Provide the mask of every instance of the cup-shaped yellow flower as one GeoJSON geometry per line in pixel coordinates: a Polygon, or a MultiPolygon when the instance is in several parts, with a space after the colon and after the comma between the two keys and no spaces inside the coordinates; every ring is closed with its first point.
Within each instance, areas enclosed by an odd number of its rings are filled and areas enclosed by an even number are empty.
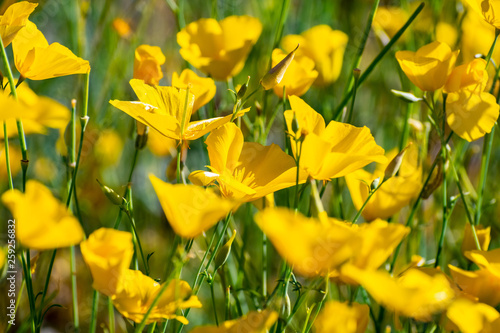
{"type": "Polygon", "coordinates": [[[84,232],[79,222],[69,211],[66,206],[54,197],[49,189],[42,184],[33,180],[29,180],[26,185],[26,191],[23,193],[17,190],[11,190],[4,193],[1,199],[5,206],[10,210],[16,221],[16,237],[22,245],[31,249],[44,250],[66,247],[78,244],[84,239],[84,232]]]}
{"type": "Polygon", "coordinates": [[[135,52],[134,65],[133,78],[143,80],[147,84],[154,85],[158,85],[159,81],[163,76],[163,73],[161,67],[165,62],[166,58],[162,52],[160,47],[143,44],[136,48],[135,52]]]}
{"type": "Polygon", "coordinates": [[[369,320],[369,305],[352,302],[351,304],[343,303],[336,301],[329,301],[325,303],[323,308],[314,323],[316,329],[315,333],[363,333],[366,331],[369,320]]]}
{"type": "Polygon", "coordinates": [[[90,72],[90,67],[89,62],[80,58],[75,55],[66,47],[58,43],[53,43],[49,45],[42,32],[38,30],[35,24],[30,21],[28,21],[25,27],[20,30],[12,42],[12,46],[14,54],[14,61],[17,69],[24,78],[28,78],[32,80],[42,80],[57,77],[75,74],[84,74],[90,72]]]}
{"type": "Polygon", "coordinates": [[[500,304],[500,277],[494,274],[487,269],[481,269],[473,271],[467,271],[451,265],[449,265],[450,273],[454,281],[464,293],[471,296],[481,302],[493,306],[500,304]]]}
{"type": "MultiPolygon", "coordinates": [[[[292,186],[296,184],[297,169],[293,158],[282,151],[280,147],[274,144],[266,146],[251,142],[245,142],[241,130],[233,123],[228,123],[211,132],[206,141],[210,162],[209,171],[196,171],[191,173],[189,178],[193,184],[205,186],[217,182],[222,196],[246,202],[252,201],[263,197],[278,190],[292,186]]],[[[299,176],[299,182],[304,183],[307,175],[301,172],[299,176]]]]}
{"type": "MultiPolygon", "coordinates": [[[[313,60],[304,55],[296,55],[288,67],[280,83],[273,88],[274,93],[281,98],[283,97],[283,87],[286,87],[286,95],[288,96],[292,95],[301,96],[306,93],[318,76],[318,72],[314,70],[315,64],[313,60]]],[[[272,66],[275,66],[287,56],[281,49],[274,49],[272,55],[272,66]]]]}
{"type": "Polygon", "coordinates": [[[500,278],[500,248],[489,251],[483,251],[477,250],[469,251],[465,252],[465,256],[474,263],[481,268],[487,269],[496,276],[500,278]]]}
{"type": "Polygon", "coordinates": [[[484,92],[472,92],[466,89],[462,89],[457,92],[448,94],[446,101],[446,120],[451,129],[460,137],[470,142],[483,137],[486,133],[490,133],[499,116],[500,108],[496,101],[496,98],[491,94],[484,92]]]}
{"type": "MultiPolygon", "coordinates": [[[[370,200],[366,205],[362,213],[365,220],[370,221],[377,218],[386,219],[397,213],[404,207],[408,205],[410,201],[418,195],[421,189],[421,168],[418,164],[418,149],[414,144],[403,159],[398,175],[390,178],[373,194],[370,200]]],[[[358,170],[350,174],[345,177],[348,188],[355,207],[359,210],[367,199],[370,191],[369,186],[374,180],[378,178],[383,179],[385,170],[388,163],[377,164],[376,170],[372,173],[364,170],[358,170]]],[[[388,162],[398,153],[395,149],[387,154],[388,162]]]]}
{"type": "MultiPolygon", "coordinates": [[[[122,276],[123,290],[112,297],[114,306],[125,317],[137,323],[140,323],[160,291],[163,285],[161,285],[151,278],[136,270],[126,270],[122,276]]],[[[192,291],[188,283],[182,280],[175,279],[170,281],[165,290],[160,297],[158,302],[153,308],[146,321],[146,324],[166,319],[175,319],[184,324],[190,323],[184,316],[175,314],[179,310],[189,308],[201,308],[202,305],[196,296],[191,295],[192,291]]]]}
{"type": "MultiPolygon", "coordinates": [[[[61,130],[65,129],[70,119],[70,113],[69,109],[55,100],[48,97],[38,95],[32,90],[28,86],[27,82],[22,82],[17,88],[17,92],[19,104],[26,110],[23,114],[16,118],[22,119],[25,134],[33,134],[31,133],[44,134],[47,132],[47,127],[61,130]]],[[[7,122],[7,128],[9,137],[18,136],[17,127],[15,119],[11,117],[7,122]]],[[[6,113],[13,115],[13,108],[5,105],[6,113]]],[[[8,86],[4,92],[10,94],[10,86],[8,86]]],[[[0,131],[0,138],[3,138],[3,131],[0,131]]],[[[8,80],[4,80],[5,85],[8,80]]],[[[4,104],[0,100],[0,104],[4,104]]]]}
{"type": "Polygon", "coordinates": [[[131,233],[107,228],[100,228],[92,233],[87,240],[83,241],[80,245],[81,252],[84,260],[90,269],[93,279],[93,288],[101,293],[110,297],[122,291],[123,287],[122,279],[124,274],[128,269],[133,256],[134,250],[131,233]]]}
{"type": "Polygon", "coordinates": [[[478,14],[482,16],[485,21],[497,29],[500,29],[500,2],[496,0],[465,0],[464,2],[474,10],[478,14]]]}
{"type": "Polygon", "coordinates": [[[400,51],[396,52],[396,57],[403,71],[412,83],[423,91],[434,91],[442,88],[445,84],[449,75],[454,67],[459,51],[452,52],[449,46],[441,42],[435,41],[422,47],[415,52],[409,51],[400,51]]]}
{"type": "Polygon", "coordinates": [[[285,208],[268,208],[255,214],[255,221],[271,241],[278,252],[299,274],[312,277],[320,275],[325,275],[337,268],[352,257],[359,244],[354,229],[344,222],[322,215],[320,219],[306,217],[301,214],[285,208]]]}
{"type": "Polygon", "coordinates": [[[38,5],[38,4],[25,1],[20,1],[9,6],[6,10],[4,14],[0,16],[0,35],[3,41],[4,47],[7,47],[12,41],[20,30],[27,24],[29,15],[31,14],[38,5]]]}
{"type": "MultiPolygon", "coordinates": [[[[180,141],[189,140],[194,140],[206,134],[212,130],[230,121],[233,115],[231,115],[192,122],[190,121],[193,110],[194,100],[194,95],[186,90],[173,87],[155,86],[146,85],[143,80],[131,79],[130,84],[141,102],[134,102],[113,100],[109,103],[121,110],[143,124],[154,129],[166,137],[180,141]]],[[[242,115],[250,109],[239,111],[238,116],[242,115]]]]}
{"type": "Polygon", "coordinates": [[[476,303],[466,298],[462,297],[455,300],[449,307],[446,312],[446,317],[448,320],[445,327],[446,331],[453,331],[467,333],[474,333],[487,332],[491,333],[500,331],[500,314],[491,306],[481,303],[476,303]]]}
{"type": "Polygon", "coordinates": [[[195,112],[201,107],[207,103],[214,98],[216,91],[216,86],[214,80],[210,78],[204,78],[199,76],[193,71],[189,69],[184,69],[179,76],[176,72],[173,73],[172,80],[172,86],[182,89],[186,89],[190,86],[190,92],[195,96],[193,108],[193,112],[195,112]]]}
{"type": "Polygon", "coordinates": [[[471,62],[463,64],[454,68],[449,76],[443,90],[447,93],[452,93],[464,89],[472,92],[479,93],[484,91],[488,82],[488,74],[486,70],[486,60],[479,58],[471,61],[471,62]]]}
{"type": "Polygon", "coordinates": [[[316,65],[316,69],[319,73],[318,78],[314,81],[314,85],[323,86],[336,82],[341,72],[344,54],[348,41],[348,37],[344,32],[337,30],[333,30],[327,25],[319,25],[313,27],[299,35],[289,35],[284,37],[282,41],[282,45],[285,51],[290,52],[300,43],[300,47],[297,51],[297,56],[304,55],[313,60],[316,65]]]}
{"type": "MultiPolygon", "coordinates": [[[[297,96],[290,96],[289,100],[292,108],[284,113],[289,133],[294,137],[299,138],[302,133],[307,133],[302,143],[300,165],[313,179],[326,180],[344,176],[373,162],[386,163],[383,149],[377,145],[368,127],[359,128],[348,124],[332,121],[325,127],[324,118],[297,96]],[[295,133],[292,123],[294,117],[298,120],[299,128],[295,133]]],[[[296,145],[292,142],[292,150],[296,155],[296,145]]]]}
{"type": "Polygon", "coordinates": [[[401,276],[397,278],[391,277],[386,271],[379,271],[363,270],[351,265],[344,265],[341,271],[343,275],[350,278],[358,283],[365,288],[376,301],[387,309],[403,316],[413,318],[420,321],[430,321],[432,315],[446,309],[455,296],[454,292],[447,277],[443,273],[429,274],[419,269],[413,268],[408,270],[401,276]]]}
{"type": "Polygon", "coordinates": [[[218,22],[213,18],[205,19],[201,19],[195,22],[190,23],[177,34],[177,41],[181,48],[180,51],[181,56],[192,65],[216,80],[224,81],[238,74],[243,68],[248,55],[251,49],[259,37],[262,30],[262,25],[258,19],[248,16],[230,16],[218,22]]]}
{"type": "Polygon", "coordinates": [[[193,185],[178,184],[174,185],[165,182],[150,174],[150,179],[168,221],[175,233],[187,239],[196,237],[216,224],[221,219],[237,206],[236,202],[221,197],[215,193],[210,189],[206,189],[193,185]]]}
{"type": "Polygon", "coordinates": [[[266,309],[262,311],[252,311],[240,318],[233,320],[226,321],[220,324],[220,326],[204,326],[195,328],[189,333],[234,333],[238,332],[245,333],[267,333],[276,321],[278,318],[278,313],[269,309],[266,309]]]}

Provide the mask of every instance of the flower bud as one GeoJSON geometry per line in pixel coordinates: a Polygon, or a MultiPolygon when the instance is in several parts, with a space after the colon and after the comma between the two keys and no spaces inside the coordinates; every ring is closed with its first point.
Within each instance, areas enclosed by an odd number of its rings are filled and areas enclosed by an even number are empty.
{"type": "Polygon", "coordinates": [[[225,245],[219,250],[217,254],[214,262],[215,264],[215,271],[216,271],[223,265],[224,265],[228,258],[231,250],[231,246],[235,238],[236,234],[236,230],[233,230],[233,233],[231,237],[225,245]]]}
{"type": "Polygon", "coordinates": [[[99,184],[101,188],[101,189],[108,199],[115,205],[121,206],[126,203],[126,200],[112,189],[109,187],[104,185],[97,179],[96,179],[99,184]]]}
{"type": "Polygon", "coordinates": [[[384,177],[385,181],[396,175],[400,168],[406,151],[412,144],[411,141],[402,151],[393,158],[385,170],[384,177]]]}
{"type": "Polygon", "coordinates": [[[237,93],[237,97],[238,99],[242,99],[245,95],[247,90],[250,78],[250,76],[248,76],[246,83],[243,84],[239,89],[237,93]]]}
{"type": "MultiPolygon", "coordinates": [[[[145,127],[143,133],[141,134],[138,133],[136,138],[135,147],[140,150],[144,148],[146,146],[148,138],[148,134],[149,130],[148,126],[146,126],[142,125],[145,127]]],[[[139,125],[139,121],[138,124],[139,125]]],[[[139,126],[138,127],[139,130],[139,126]]]]}
{"type": "Polygon", "coordinates": [[[281,61],[268,72],[262,79],[260,83],[264,88],[266,90],[272,89],[272,88],[280,83],[288,67],[292,61],[294,57],[295,53],[299,46],[299,45],[291,52],[281,61]]]}
{"type": "Polygon", "coordinates": [[[375,179],[374,179],[371,184],[370,186],[370,190],[373,191],[377,189],[380,183],[380,177],[379,177],[375,179]]]}

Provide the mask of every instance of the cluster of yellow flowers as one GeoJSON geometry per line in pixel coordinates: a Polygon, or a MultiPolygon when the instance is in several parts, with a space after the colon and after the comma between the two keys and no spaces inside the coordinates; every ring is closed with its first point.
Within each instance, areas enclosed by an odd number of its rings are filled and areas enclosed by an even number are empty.
{"type": "MultiPolygon", "coordinates": [[[[326,119],[301,98],[313,85],[323,87],[330,85],[339,78],[349,36],[326,25],[318,25],[298,35],[286,35],[271,55],[272,69],[263,76],[257,89],[272,90],[289,108],[283,110],[283,124],[288,144],[284,151],[279,145],[245,141],[245,128],[241,124],[250,115],[248,81],[234,92],[234,108],[230,114],[204,119],[196,113],[216,97],[216,81],[226,81],[241,72],[263,29],[258,19],[248,16],[231,16],[222,20],[202,19],[188,24],[177,33],[180,56],[199,72],[188,69],[173,73],[170,86],[160,86],[166,57],[158,46],[141,45],[135,49],[133,76],[129,83],[139,101],[110,100],[110,104],[136,120],[137,152],[146,145],[157,155],[177,153],[167,174],[168,182],[151,173],[149,179],[167,220],[179,242],[185,241],[188,252],[196,238],[206,234],[222,220],[226,221],[222,231],[211,230],[220,237],[216,246],[209,244],[192,287],[175,271],[161,284],[151,277],[132,214],[130,188],[123,197],[106,186],[100,185],[107,197],[130,218],[133,233],[103,227],[86,236],[80,220],[68,209],[78,164],[72,165],[74,173],[66,205],[54,196],[49,188],[36,180],[28,180],[23,191],[10,188],[0,198],[16,219],[16,240],[27,250],[43,251],[79,245],[82,256],[92,276],[94,289],[107,297],[122,316],[141,326],[174,319],[185,325],[190,308],[203,307],[197,295],[203,278],[212,283],[219,268],[225,264],[236,236],[236,229],[225,246],[221,246],[234,213],[248,202],[258,207],[252,218],[283,259],[283,278],[276,289],[284,301],[268,302],[274,295],[264,295],[265,301],[238,318],[212,326],[196,327],[192,332],[265,332],[275,325],[285,329],[292,317],[287,299],[289,281],[314,279],[330,297],[330,282],[349,291],[350,300],[323,299],[314,318],[315,332],[365,332],[369,325],[375,303],[379,305],[379,318],[382,322],[385,310],[394,314],[396,330],[401,328],[400,318],[408,318],[420,322],[437,322],[445,331],[492,332],[500,330],[500,313],[495,309],[500,303],[500,249],[488,251],[491,229],[467,224],[462,251],[471,268],[474,263],[478,270],[465,270],[450,264],[448,277],[439,265],[439,248],[434,268],[422,267],[426,260],[416,255],[407,266],[395,265],[400,245],[413,229],[390,219],[414,200],[420,200],[429,180],[422,184],[423,168],[417,145],[387,152],[376,143],[369,128],[326,119]],[[323,190],[332,181],[343,177],[358,213],[354,219],[335,218],[325,210],[317,182],[323,190]],[[186,171],[185,163],[190,142],[203,138],[210,162],[204,170],[186,171]],[[286,208],[274,203],[274,192],[290,188],[286,208]],[[301,209],[300,202],[310,192],[308,209],[301,209]],[[141,255],[143,260],[144,274],[137,263],[141,255]],[[369,172],[363,168],[375,162],[376,166],[369,172]],[[202,272],[208,253],[212,256],[202,272]],[[392,264],[385,265],[393,254],[392,264]],[[212,261],[216,267],[210,275],[212,261]],[[358,224],[361,215],[366,222],[358,224]]],[[[403,72],[423,93],[423,97],[409,96],[414,101],[423,101],[431,110],[430,120],[441,137],[442,170],[450,160],[445,135],[445,121],[454,133],[471,143],[491,132],[498,118],[500,109],[487,70],[493,50],[486,59],[472,59],[456,67],[459,51],[453,51],[446,42],[435,41],[415,51],[397,51],[395,56],[403,72]],[[439,102],[442,106],[442,128],[436,116],[439,102]]],[[[17,84],[4,82],[0,94],[0,120],[5,126],[0,138],[6,139],[15,134],[44,133],[46,126],[64,131],[71,117],[69,110],[49,98],[37,96],[23,81],[47,79],[66,75],[90,73],[90,64],[57,42],[49,45],[42,32],[28,18],[38,4],[21,1],[10,6],[0,18],[3,56],[7,45],[12,44],[15,65],[20,75],[17,84]]],[[[499,31],[500,24],[494,13],[500,7],[487,1],[468,0],[469,4],[499,31]]],[[[396,32],[380,23],[374,27],[392,37],[396,32]]],[[[6,172],[11,176],[9,161],[5,156],[6,172]]],[[[449,205],[445,190],[445,220],[449,205]]],[[[307,321],[314,309],[307,307],[307,321]]]]}

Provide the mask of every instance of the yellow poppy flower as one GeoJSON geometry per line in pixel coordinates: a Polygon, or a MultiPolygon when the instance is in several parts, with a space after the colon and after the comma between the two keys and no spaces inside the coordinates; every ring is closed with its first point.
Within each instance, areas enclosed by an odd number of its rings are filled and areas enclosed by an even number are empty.
{"type": "Polygon", "coordinates": [[[480,303],[476,303],[465,298],[459,298],[451,303],[446,312],[446,317],[448,321],[445,326],[447,331],[459,331],[465,333],[491,333],[500,331],[500,315],[493,307],[480,303]]]}
{"type": "Polygon", "coordinates": [[[486,70],[486,60],[479,58],[471,61],[471,62],[463,64],[454,68],[449,76],[443,90],[447,93],[457,92],[462,89],[466,89],[469,91],[479,93],[484,91],[488,82],[488,74],[486,70]]]}
{"type": "Polygon", "coordinates": [[[484,20],[495,28],[500,29],[500,2],[496,0],[465,0],[464,2],[478,14],[482,16],[484,20]]]}
{"type": "MultiPolygon", "coordinates": [[[[409,15],[407,11],[400,7],[384,6],[379,6],[374,17],[372,26],[375,32],[379,35],[384,34],[386,42],[394,36],[404,25],[409,18],[409,15]]],[[[406,33],[399,39],[405,40],[406,33]]]]}
{"type": "Polygon", "coordinates": [[[158,85],[159,81],[163,76],[163,73],[161,69],[161,65],[165,64],[166,58],[162,52],[160,47],[143,44],[136,48],[135,53],[133,78],[143,80],[147,84],[154,85],[158,85]]]}
{"type": "Polygon", "coordinates": [[[323,308],[314,322],[314,325],[316,329],[315,333],[364,333],[367,328],[369,320],[369,305],[352,302],[351,304],[343,303],[336,301],[329,301],[325,303],[323,308]]]}
{"type": "Polygon", "coordinates": [[[297,51],[297,56],[304,55],[313,60],[316,66],[315,68],[319,73],[318,77],[313,83],[318,86],[324,86],[335,82],[338,78],[341,72],[344,54],[348,41],[348,37],[344,32],[337,30],[333,30],[327,25],[317,25],[304,32],[299,35],[289,35],[284,37],[281,43],[285,51],[290,52],[299,44],[301,45],[297,51]]]}
{"type": "Polygon", "coordinates": [[[193,112],[195,112],[201,107],[209,102],[215,96],[216,90],[216,86],[214,80],[210,78],[205,78],[199,77],[196,73],[189,69],[186,69],[181,72],[180,76],[175,72],[173,73],[172,80],[172,86],[176,87],[180,89],[187,89],[189,84],[190,91],[195,97],[193,108],[193,112]]]}
{"type": "MultiPolygon", "coordinates": [[[[480,246],[482,251],[487,251],[491,240],[491,234],[490,236],[491,227],[486,228],[478,224],[475,228],[477,237],[479,241],[480,246]]],[[[462,253],[473,250],[477,249],[475,241],[472,233],[472,229],[470,223],[466,223],[464,231],[464,236],[461,248],[462,253]]]]}
{"type": "MultiPolygon", "coordinates": [[[[136,270],[126,270],[122,277],[123,288],[121,292],[113,296],[113,304],[120,313],[125,317],[137,323],[140,323],[160,291],[163,285],[161,285],[151,278],[136,270]]],[[[158,302],[153,308],[146,321],[146,324],[165,319],[175,319],[184,324],[190,323],[184,316],[175,314],[179,310],[189,308],[201,308],[202,305],[196,296],[191,295],[192,291],[188,283],[182,280],[175,279],[170,281],[158,302]]]]}
{"type": "MultiPolygon", "coordinates": [[[[283,87],[286,87],[286,92],[287,96],[293,95],[300,96],[306,93],[318,76],[318,72],[314,69],[315,65],[314,61],[306,56],[296,55],[288,67],[280,83],[274,86],[273,90],[276,95],[281,98],[283,97],[283,87]]],[[[272,51],[272,66],[275,66],[288,55],[278,48],[272,51]]]]}
{"type": "Polygon", "coordinates": [[[16,220],[16,237],[23,246],[33,249],[40,250],[45,250],[66,247],[78,244],[82,241],[85,235],[79,222],[60,201],[55,198],[47,187],[38,182],[33,180],[29,180],[26,185],[26,192],[22,193],[17,190],[9,190],[2,195],[2,201],[9,209],[16,220]]]}
{"type": "MultiPolygon", "coordinates": [[[[472,61],[478,53],[487,55],[495,37],[495,28],[483,20],[482,16],[473,11],[467,11],[461,27],[461,54],[464,62],[472,61]]],[[[500,59],[500,48],[495,47],[492,57],[496,64],[500,59]]]]}
{"type": "MultiPolygon", "coordinates": [[[[398,175],[390,178],[375,193],[365,207],[362,214],[366,221],[370,221],[376,218],[387,219],[409,204],[411,200],[417,196],[421,189],[421,168],[418,164],[418,147],[411,146],[409,151],[403,159],[398,175]]],[[[374,180],[380,177],[381,181],[384,176],[384,172],[388,163],[378,164],[373,174],[364,170],[358,170],[350,174],[345,177],[346,181],[353,203],[357,210],[361,209],[369,194],[369,185],[374,180]]],[[[394,150],[387,154],[388,162],[397,155],[397,151],[394,150]]]]}
{"type": "Polygon", "coordinates": [[[400,51],[396,52],[396,57],[403,71],[411,82],[423,91],[434,91],[442,88],[445,84],[449,75],[454,67],[459,51],[452,52],[449,46],[441,42],[435,41],[422,47],[415,52],[409,51],[400,51]]]}
{"type": "Polygon", "coordinates": [[[93,152],[97,161],[98,161],[101,166],[107,167],[115,165],[120,160],[124,143],[121,136],[118,133],[118,132],[112,129],[105,129],[100,132],[98,137],[93,148],[93,152]]]}
{"type": "MultiPolygon", "coordinates": [[[[189,178],[193,184],[206,186],[217,181],[222,196],[246,202],[252,201],[284,188],[296,185],[296,176],[297,170],[293,158],[282,151],[280,147],[274,144],[266,146],[251,142],[245,142],[241,130],[233,123],[228,123],[211,132],[206,141],[210,162],[209,171],[196,171],[191,173],[189,178]]],[[[306,174],[300,173],[298,182],[303,183],[306,179],[306,174]]]]}
{"type": "Polygon", "coordinates": [[[118,34],[121,38],[127,38],[131,35],[132,31],[132,30],[128,22],[122,18],[118,17],[113,20],[112,24],[113,28],[118,34]]]}
{"type": "Polygon", "coordinates": [[[490,133],[499,116],[500,108],[496,101],[495,96],[485,92],[475,93],[466,89],[462,89],[457,92],[448,94],[446,101],[446,119],[448,124],[453,131],[462,138],[470,142],[483,137],[486,133],[490,133]]]}
{"type": "MultiPolygon", "coordinates": [[[[168,138],[182,141],[187,140],[194,140],[206,134],[212,130],[230,121],[233,115],[218,117],[200,121],[190,122],[194,100],[194,95],[190,92],[188,97],[186,98],[187,91],[183,89],[178,89],[174,87],[152,86],[145,84],[143,80],[131,79],[130,84],[141,102],[133,102],[113,100],[109,103],[121,110],[143,124],[152,128],[168,138]]],[[[238,116],[242,115],[250,109],[248,108],[239,112],[238,116]]]]}
{"type": "Polygon", "coordinates": [[[403,316],[426,322],[430,320],[432,315],[446,309],[453,299],[455,294],[446,276],[442,273],[428,274],[424,271],[414,268],[409,269],[401,276],[397,278],[393,278],[386,271],[379,271],[363,270],[351,265],[343,265],[341,272],[343,275],[355,281],[365,288],[376,301],[389,310],[403,316]]]}
{"type": "MultiPolygon", "coordinates": [[[[66,107],[55,100],[51,98],[43,96],[39,96],[31,90],[26,82],[22,82],[17,88],[17,92],[19,104],[23,106],[26,111],[22,115],[15,118],[21,118],[23,122],[23,126],[25,134],[45,134],[47,131],[47,127],[64,130],[69,122],[70,118],[70,110],[66,107]]],[[[7,121],[8,136],[11,137],[18,136],[16,120],[12,118],[7,121]]],[[[7,86],[5,93],[10,93],[10,86],[7,86]]],[[[13,109],[7,108],[9,114],[12,114],[13,109]]],[[[0,130],[0,138],[3,138],[4,133],[0,130]]],[[[7,82],[4,79],[4,84],[7,82]]]]}
{"type": "Polygon", "coordinates": [[[481,302],[493,306],[500,304],[500,277],[494,274],[487,269],[481,269],[474,271],[467,271],[451,265],[449,265],[450,273],[454,281],[464,293],[478,299],[481,302]]]}
{"type": "Polygon", "coordinates": [[[493,274],[500,278],[500,248],[495,250],[487,251],[483,251],[477,250],[469,251],[465,252],[465,256],[470,260],[480,267],[489,270],[493,274]]]}
{"type": "Polygon", "coordinates": [[[323,213],[319,219],[306,217],[289,209],[279,207],[266,209],[255,214],[254,220],[271,241],[278,252],[299,274],[312,277],[327,274],[335,269],[354,255],[355,249],[359,246],[354,229],[344,222],[328,217],[323,213]]]}
{"type": "Polygon", "coordinates": [[[12,42],[18,32],[27,24],[29,15],[31,14],[38,5],[37,3],[33,3],[26,1],[20,1],[9,6],[6,10],[4,14],[0,16],[0,34],[5,48],[12,42]]]}
{"type": "Polygon", "coordinates": [[[81,252],[84,260],[90,269],[93,279],[93,288],[102,293],[110,297],[122,291],[123,285],[122,279],[129,266],[133,256],[134,250],[131,233],[107,228],[100,228],[92,233],[87,240],[83,241],[80,245],[81,252]]]}
{"type": "Polygon", "coordinates": [[[28,21],[25,27],[19,31],[12,43],[14,55],[14,61],[17,69],[24,78],[28,78],[32,80],[42,80],[57,77],[75,74],[84,74],[90,72],[90,67],[89,62],[74,55],[69,49],[58,43],[53,43],[49,45],[43,34],[39,31],[34,23],[28,21]]]}
{"type": "Polygon", "coordinates": [[[267,333],[270,328],[271,328],[278,318],[278,313],[269,309],[261,311],[251,311],[246,315],[238,319],[223,322],[218,326],[204,326],[195,328],[189,333],[234,333],[238,332],[251,333],[267,333]]]}
{"type": "Polygon", "coordinates": [[[185,238],[195,238],[203,232],[209,229],[230,212],[238,203],[220,197],[210,189],[204,189],[198,186],[192,185],[177,184],[175,185],[164,182],[153,175],[150,175],[150,180],[159,199],[168,221],[175,233],[185,238]]]}
{"type": "Polygon", "coordinates": [[[230,16],[218,22],[213,18],[205,19],[201,19],[195,22],[190,23],[177,34],[177,41],[181,48],[180,51],[181,56],[192,65],[217,80],[224,81],[238,74],[243,68],[247,57],[251,49],[259,37],[262,30],[262,25],[258,19],[247,16],[230,16]]]}
{"type": "MultiPolygon", "coordinates": [[[[302,145],[301,152],[300,165],[312,178],[320,180],[327,180],[344,176],[373,162],[386,163],[383,149],[375,143],[374,139],[367,127],[359,128],[348,124],[332,121],[325,128],[325,122],[322,116],[314,110],[301,99],[291,95],[289,99],[292,110],[285,111],[284,115],[286,120],[288,131],[293,136],[298,138],[303,132],[307,133],[302,145]],[[298,120],[299,128],[296,133],[292,128],[292,123],[294,116],[298,120]]],[[[296,155],[296,145],[292,142],[292,150],[296,155]]]]}
{"type": "Polygon", "coordinates": [[[445,43],[451,47],[455,46],[458,38],[458,32],[455,26],[445,22],[438,22],[435,29],[436,33],[436,39],[437,41],[445,43]]]}

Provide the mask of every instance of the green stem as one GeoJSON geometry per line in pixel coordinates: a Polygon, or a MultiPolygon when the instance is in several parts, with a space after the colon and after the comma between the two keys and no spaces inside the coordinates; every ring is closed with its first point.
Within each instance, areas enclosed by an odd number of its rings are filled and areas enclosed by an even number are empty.
{"type": "Polygon", "coordinates": [[[485,69],[487,68],[490,62],[495,46],[498,38],[500,34],[500,29],[496,28],[495,29],[495,35],[494,40],[490,48],[485,60],[486,60],[486,64],[485,69]]]}
{"type": "Polygon", "coordinates": [[[262,295],[264,298],[267,297],[267,288],[268,268],[268,253],[267,249],[268,245],[268,240],[266,235],[263,231],[262,236],[262,295]]]}
{"type": "Polygon", "coordinates": [[[108,313],[109,329],[109,333],[114,333],[115,331],[115,322],[114,307],[112,301],[112,300],[109,296],[108,299],[108,313]]]}
{"type": "Polygon", "coordinates": [[[3,123],[4,138],[5,152],[6,164],[6,168],[7,172],[9,189],[11,190],[14,188],[13,185],[12,175],[10,163],[9,148],[9,142],[8,138],[7,125],[5,120],[3,123]]]}
{"type": "Polygon", "coordinates": [[[73,312],[73,319],[74,329],[79,332],[79,315],[78,306],[77,283],[77,276],[75,259],[75,247],[71,245],[70,250],[70,257],[71,279],[72,300],[73,312]]]}
{"type": "Polygon", "coordinates": [[[38,332],[38,325],[36,325],[37,321],[35,300],[33,290],[31,273],[30,264],[30,257],[29,250],[25,250],[25,255],[21,254],[22,266],[23,268],[24,278],[26,282],[28,297],[29,304],[30,308],[30,317],[32,332],[38,332]]]}
{"type": "Polygon", "coordinates": [[[125,212],[129,219],[133,232],[133,234],[137,243],[139,250],[143,263],[146,275],[149,276],[149,269],[148,264],[144,255],[142,247],[139,236],[137,233],[135,220],[131,211],[127,209],[125,212]]]}
{"type": "Polygon", "coordinates": [[[97,318],[98,311],[99,295],[100,295],[98,291],[96,290],[94,290],[93,295],[92,310],[92,314],[91,314],[89,331],[90,333],[94,333],[96,332],[97,318]]]}
{"type": "Polygon", "coordinates": [[[364,210],[371,198],[379,188],[383,185],[386,180],[387,179],[384,179],[381,184],[379,184],[376,188],[372,189],[370,189],[369,195],[353,219],[352,224],[356,223],[358,219],[364,210]]]}
{"type": "Polygon", "coordinates": [[[210,288],[212,301],[213,309],[216,325],[219,326],[219,324],[217,312],[217,308],[215,298],[215,296],[213,282],[212,280],[209,284],[210,288]]]}
{"type": "MultiPolygon", "coordinates": [[[[356,72],[358,73],[354,74],[354,79],[353,96],[351,102],[350,108],[348,113],[347,122],[347,123],[351,124],[352,123],[353,113],[358,85],[359,79],[359,69],[356,68],[352,71],[358,71],[356,72]]],[[[376,1],[377,5],[378,5],[379,0],[376,1]]]]}
{"type": "MultiPolygon", "coordinates": [[[[423,9],[425,4],[422,2],[417,8],[407,21],[404,26],[400,29],[370,64],[360,77],[358,85],[361,85],[371,73],[376,66],[391,48],[398,40],[423,9]]],[[[353,89],[350,89],[348,93],[344,95],[344,98],[336,109],[334,114],[333,119],[337,119],[341,113],[344,107],[348,102],[353,93],[353,89]]]]}
{"type": "Polygon", "coordinates": [[[182,142],[179,142],[177,148],[177,165],[176,174],[177,184],[180,184],[181,182],[181,156],[182,146],[182,142]]]}
{"type": "Polygon", "coordinates": [[[484,138],[482,155],[481,158],[481,166],[479,183],[477,201],[476,205],[475,220],[475,226],[479,225],[481,217],[482,210],[483,198],[487,175],[493,141],[495,129],[493,126],[491,133],[486,134],[484,138]]]}

